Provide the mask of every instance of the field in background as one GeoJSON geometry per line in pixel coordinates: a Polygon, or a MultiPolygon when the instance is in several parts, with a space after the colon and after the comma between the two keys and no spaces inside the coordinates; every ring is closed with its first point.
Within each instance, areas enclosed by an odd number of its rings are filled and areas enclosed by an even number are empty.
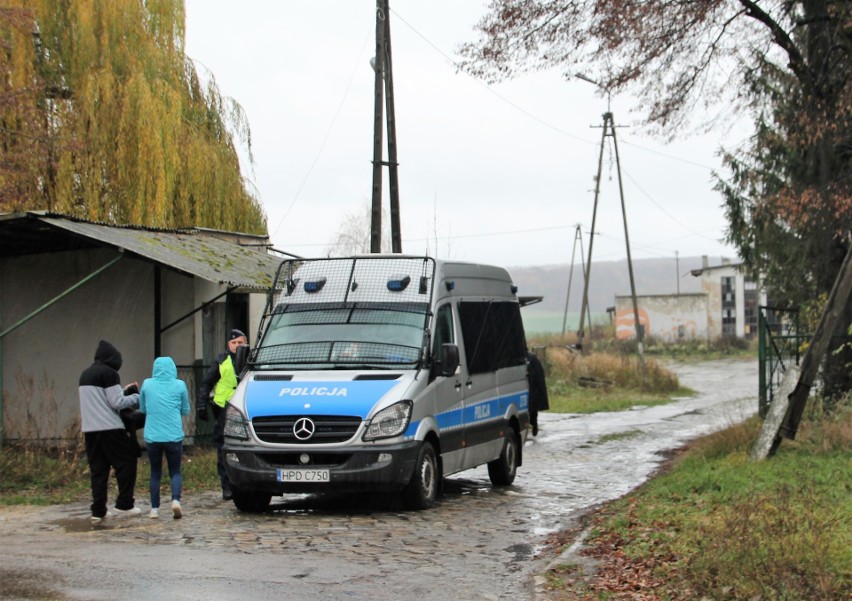
{"type": "MultiPolygon", "coordinates": [[[[540,335],[560,334],[563,329],[563,320],[566,324],[565,333],[575,333],[579,327],[579,312],[569,312],[566,319],[564,312],[534,310],[532,306],[521,309],[525,332],[528,339],[540,335]]],[[[610,320],[608,313],[593,313],[591,315],[593,325],[608,325],[610,320]]]]}

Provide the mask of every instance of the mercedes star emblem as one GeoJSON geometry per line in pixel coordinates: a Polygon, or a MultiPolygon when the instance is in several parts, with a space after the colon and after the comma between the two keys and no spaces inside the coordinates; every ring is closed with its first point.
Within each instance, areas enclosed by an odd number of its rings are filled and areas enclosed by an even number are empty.
{"type": "Polygon", "coordinates": [[[299,419],[294,423],[293,430],[294,436],[301,441],[309,440],[315,432],[316,427],[313,421],[310,418],[304,417],[299,419]]]}

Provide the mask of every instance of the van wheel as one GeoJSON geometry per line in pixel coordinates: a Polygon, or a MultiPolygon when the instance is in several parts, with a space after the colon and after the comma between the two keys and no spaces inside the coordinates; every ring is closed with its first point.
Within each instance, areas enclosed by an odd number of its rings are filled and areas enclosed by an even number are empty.
{"type": "Polygon", "coordinates": [[[507,486],[512,484],[516,476],[519,453],[519,448],[518,439],[513,429],[509,428],[506,434],[502,451],[498,459],[488,463],[488,472],[492,485],[497,486],[507,486]]]}
{"type": "Polygon", "coordinates": [[[270,503],[272,495],[268,492],[248,490],[232,487],[233,497],[233,501],[238,510],[249,513],[260,513],[266,510],[270,503]]]}
{"type": "Polygon", "coordinates": [[[435,450],[432,444],[428,442],[424,442],[419,451],[414,472],[409,483],[405,487],[402,494],[405,505],[410,509],[419,510],[433,507],[437,498],[441,477],[435,450]]]}

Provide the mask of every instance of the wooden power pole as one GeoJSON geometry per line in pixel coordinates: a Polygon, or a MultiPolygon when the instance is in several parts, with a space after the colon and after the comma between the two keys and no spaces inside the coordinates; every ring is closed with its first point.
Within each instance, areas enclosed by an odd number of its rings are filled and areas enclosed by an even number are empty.
{"type": "MultiPolygon", "coordinates": [[[[616,160],[616,166],[621,204],[629,274],[638,352],[641,361],[643,357],[643,349],[644,343],[643,328],[640,324],[629,238],[626,212],[615,126],[612,113],[608,110],[603,116],[602,134],[596,180],[593,213],[588,255],[588,259],[586,263],[584,288],[578,335],[578,345],[585,353],[584,338],[584,317],[588,307],[588,292],[592,262],[592,254],[598,206],[604,145],[607,136],[612,137],[616,160]]],[[[599,85],[592,80],[582,76],[583,79],[599,85]]],[[[589,319],[589,326],[591,329],[591,319],[589,319]]]]}
{"type": "Polygon", "coordinates": [[[377,0],[376,9],[376,44],[374,64],[375,76],[375,88],[373,175],[371,217],[371,253],[381,253],[382,203],[382,166],[388,166],[389,172],[390,208],[392,249],[394,253],[402,253],[399,202],[398,172],[392,66],[388,0],[377,0]],[[385,105],[387,109],[387,132],[388,162],[382,159],[383,115],[385,105]]]}

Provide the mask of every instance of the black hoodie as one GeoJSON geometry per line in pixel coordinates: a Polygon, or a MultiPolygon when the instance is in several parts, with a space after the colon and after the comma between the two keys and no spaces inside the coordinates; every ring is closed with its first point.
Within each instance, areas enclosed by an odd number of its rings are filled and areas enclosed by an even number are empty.
{"type": "Polygon", "coordinates": [[[118,413],[122,409],[138,405],[138,394],[124,395],[118,372],[122,364],[122,354],[109,342],[101,340],[96,351],[93,364],[82,372],[79,381],[79,396],[83,432],[89,432],[119,429],[124,430],[124,425],[118,413]]]}

